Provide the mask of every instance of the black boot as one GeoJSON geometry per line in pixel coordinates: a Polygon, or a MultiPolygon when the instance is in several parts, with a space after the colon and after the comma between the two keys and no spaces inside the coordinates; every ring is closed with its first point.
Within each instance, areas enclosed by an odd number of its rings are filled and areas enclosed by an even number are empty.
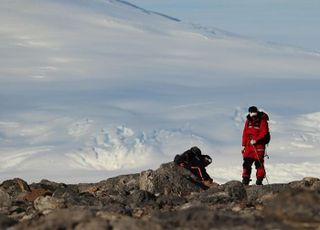
{"type": "Polygon", "coordinates": [[[249,185],[250,179],[249,177],[243,177],[242,182],[244,185],[249,185]]]}
{"type": "Polygon", "coordinates": [[[264,178],[257,178],[256,183],[256,185],[264,185],[262,183],[263,179],[264,178]]]}

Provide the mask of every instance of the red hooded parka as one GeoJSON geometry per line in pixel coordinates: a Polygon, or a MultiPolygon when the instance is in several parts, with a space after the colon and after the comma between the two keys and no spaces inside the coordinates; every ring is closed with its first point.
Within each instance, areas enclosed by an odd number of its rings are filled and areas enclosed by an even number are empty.
{"type": "Polygon", "coordinates": [[[251,118],[248,114],[247,118],[243,131],[242,142],[242,146],[246,147],[245,148],[243,152],[243,157],[246,158],[250,158],[258,160],[258,159],[262,159],[264,158],[266,142],[265,138],[269,131],[268,122],[269,118],[267,114],[263,112],[259,111],[257,115],[252,117],[251,118]],[[251,140],[255,140],[257,144],[251,145],[250,142],[251,140]]]}

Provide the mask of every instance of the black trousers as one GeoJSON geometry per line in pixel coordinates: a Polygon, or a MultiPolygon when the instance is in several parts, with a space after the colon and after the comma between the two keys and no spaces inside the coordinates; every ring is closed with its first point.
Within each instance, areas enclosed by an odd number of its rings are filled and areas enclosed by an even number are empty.
{"type": "Polygon", "coordinates": [[[250,158],[244,158],[243,161],[243,171],[242,176],[245,177],[249,177],[250,179],[252,168],[253,163],[255,163],[256,171],[257,169],[256,177],[260,179],[263,179],[265,177],[265,173],[264,164],[263,166],[264,160],[262,159],[260,159],[260,161],[256,159],[250,158]]]}

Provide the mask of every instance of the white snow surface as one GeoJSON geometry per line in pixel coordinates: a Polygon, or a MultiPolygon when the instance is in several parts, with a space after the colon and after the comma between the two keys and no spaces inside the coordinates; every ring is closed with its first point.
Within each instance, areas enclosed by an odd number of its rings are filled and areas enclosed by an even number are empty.
{"type": "Polygon", "coordinates": [[[267,151],[270,158],[265,160],[269,183],[286,182],[309,176],[320,177],[320,104],[316,101],[320,96],[320,54],[286,46],[279,46],[233,36],[220,30],[195,28],[172,17],[145,10],[127,2],[114,0],[81,0],[73,1],[51,0],[6,0],[1,2],[0,23],[0,181],[18,176],[30,182],[44,178],[69,183],[98,181],[115,175],[139,172],[150,168],[155,169],[161,164],[173,160],[174,156],[196,145],[214,160],[207,170],[215,181],[222,183],[234,179],[241,180],[242,158],[240,151],[242,130],[248,106],[255,105],[269,114],[272,139],[267,151]]]}

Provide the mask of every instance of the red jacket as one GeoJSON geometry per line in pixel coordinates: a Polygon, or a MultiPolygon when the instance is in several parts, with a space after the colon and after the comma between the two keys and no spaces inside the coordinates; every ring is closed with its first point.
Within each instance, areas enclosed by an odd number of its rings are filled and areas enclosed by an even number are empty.
{"type": "Polygon", "coordinates": [[[263,112],[258,112],[257,116],[251,117],[248,114],[247,118],[243,131],[242,142],[242,146],[249,146],[250,144],[250,140],[254,140],[258,143],[255,145],[265,145],[265,137],[269,131],[268,122],[269,118],[267,114],[263,112]]]}

